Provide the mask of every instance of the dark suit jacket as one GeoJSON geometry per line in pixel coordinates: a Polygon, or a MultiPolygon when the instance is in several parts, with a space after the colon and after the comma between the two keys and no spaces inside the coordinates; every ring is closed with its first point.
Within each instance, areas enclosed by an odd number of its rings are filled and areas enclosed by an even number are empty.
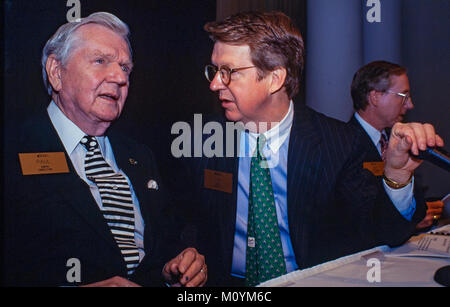
{"type": "MultiPolygon", "coordinates": [[[[6,149],[4,210],[5,216],[4,253],[5,285],[34,286],[49,286],[74,285],[67,281],[66,275],[71,266],[67,266],[67,261],[72,258],[77,258],[81,265],[81,284],[85,284],[100,281],[117,275],[127,277],[125,264],[119,249],[86,183],[79,178],[46,112],[20,127],[15,128],[19,131],[6,136],[8,145],[6,149]],[[39,152],[64,152],[70,173],[22,176],[17,153],[36,153],[39,152]]],[[[143,285],[152,286],[163,286],[161,272],[163,264],[176,255],[176,236],[166,212],[164,187],[160,179],[152,152],[146,147],[133,141],[110,128],[108,134],[118,166],[125,172],[130,179],[140,204],[140,208],[145,224],[144,243],[146,255],[130,279],[143,285]],[[159,184],[159,190],[147,189],[147,183],[151,178],[159,184]],[[137,161],[135,165],[129,162],[130,157],[137,161]]]]}
{"type": "Polygon", "coordinates": [[[381,156],[380,155],[375,144],[372,141],[370,137],[365,130],[361,125],[354,115],[353,115],[348,124],[355,129],[360,136],[363,147],[365,147],[365,154],[364,161],[371,162],[382,162],[381,156]]]}
{"type": "MultiPolygon", "coordinates": [[[[425,215],[425,208],[418,206],[412,223],[405,220],[397,210],[383,190],[381,181],[362,168],[363,148],[360,143],[360,139],[346,124],[327,117],[301,105],[296,105],[294,119],[289,141],[287,185],[287,203],[289,230],[297,263],[302,269],[349,254],[383,244],[398,245],[408,239],[415,229],[415,223],[425,215]]],[[[190,211],[196,210],[199,244],[200,252],[205,254],[209,273],[209,285],[232,285],[230,277],[236,220],[236,213],[238,158],[192,158],[185,161],[189,174],[183,185],[194,184],[188,189],[193,191],[190,211]],[[204,169],[216,170],[232,174],[232,194],[204,188],[204,169]]],[[[184,200],[186,206],[190,203],[184,200]]]]}

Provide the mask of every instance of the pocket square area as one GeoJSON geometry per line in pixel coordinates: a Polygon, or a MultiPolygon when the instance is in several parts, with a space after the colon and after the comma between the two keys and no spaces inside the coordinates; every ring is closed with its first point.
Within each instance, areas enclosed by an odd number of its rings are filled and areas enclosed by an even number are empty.
{"type": "Polygon", "coordinates": [[[159,188],[159,187],[156,181],[154,180],[149,180],[147,184],[147,188],[150,189],[158,190],[159,188]]]}

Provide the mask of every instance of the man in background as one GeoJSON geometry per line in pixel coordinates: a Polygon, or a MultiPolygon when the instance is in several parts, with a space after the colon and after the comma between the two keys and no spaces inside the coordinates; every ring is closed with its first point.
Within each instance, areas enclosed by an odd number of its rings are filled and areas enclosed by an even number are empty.
{"type": "MultiPolygon", "coordinates": [[[[362,134],[362,140],[366,145],[366,152],[363,167],[371,171],[375,176],[383,176],[384,153],[388,144],[388,138],[390,131],[394,124],[403,120],[406,113],[414,107],[411,96],[410,90],[410,86],[406,68],[399,65],[385,61],[374,61],[360,68],[355,74],[352,81],[351,92],[355,113],[348,123],[362,134]]],[[[442,213],[443,207],[443,202],[439,201],[427,202],[428,208],[425,218],[416,227],[420,229],[431,226],[433,222],[438,220],[442,213]]],[[[420,186],[416,184],[415,189],[420,189],[420,186]]]]}

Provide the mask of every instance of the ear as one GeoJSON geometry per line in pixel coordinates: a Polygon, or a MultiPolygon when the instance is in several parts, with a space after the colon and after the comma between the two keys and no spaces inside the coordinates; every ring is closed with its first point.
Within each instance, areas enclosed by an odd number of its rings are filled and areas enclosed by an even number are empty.
{"type": "Polygon", "coordinates": [[[270,73],[272,78],[271,80],[270,89],[270,93],[273,94],[277,92],[283,88],[286,79],[287,73],[286,69],[283,67],[278,67],[270,73]]]}
{"type": "Polygon", "coordinates": [[[379,98],[381,94],[380,92],[373,90],[371,90],[368,95],[368,104],[376,107],[378,104],[379,98]]]}
{"type": "Polygon", "coordinates": [[[47,60],[45,68],[47,73],[48,80],[52,87],[55,92],[59,92],[60,91],[62,86],[61,75],[61,71],[62,67],[61,63],[57,60],[56,59],[55,55],[50,55],[47,60]]]}

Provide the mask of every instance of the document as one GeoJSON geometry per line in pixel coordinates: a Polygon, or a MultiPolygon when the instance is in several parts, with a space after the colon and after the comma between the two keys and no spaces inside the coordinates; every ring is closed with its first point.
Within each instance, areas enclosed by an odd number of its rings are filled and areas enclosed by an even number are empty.
{"type": "Polygon", "coordinates": [[[392,249],[388,256],[399,257],[429,257],[446,258],[450,259],[450,224],[442,227],[434,229],[433,231],[412,238],[405,244],[397,248],[392,249]]]}
{"type": "Polygon", "coordinates": [[[440,235],[426,234],[424,235],[413,239],[399,248],[394,249],[387,255],[393,257],[425,257],[450,258],[450,236],[444,235],[440,235]]]}

